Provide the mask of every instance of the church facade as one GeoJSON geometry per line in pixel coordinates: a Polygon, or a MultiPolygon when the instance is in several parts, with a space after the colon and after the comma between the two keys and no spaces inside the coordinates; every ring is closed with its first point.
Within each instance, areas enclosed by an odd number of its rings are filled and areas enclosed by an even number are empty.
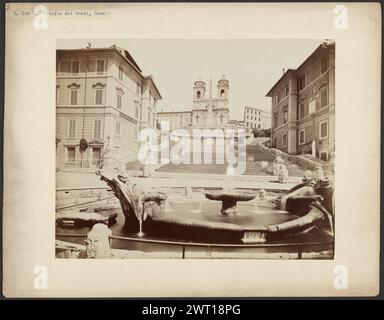
{"type": "Polygon", "coordinates": [[[223,75],[217,83],[216,88],[217,90],[216,97],[213,97],[212,92],[212,81],[207,89],[207,85],[201,78],[194,82],[193,91],[193,99],[192,110],[184,111],[170,111],[166,112],[162,111],[157,113],[159,123],[166,121],[169,122],[170,130],[181,128],[225,128],[228,126],[229,116],[229,99],[228,95],[229,91],[229,82],[223,75]]]}

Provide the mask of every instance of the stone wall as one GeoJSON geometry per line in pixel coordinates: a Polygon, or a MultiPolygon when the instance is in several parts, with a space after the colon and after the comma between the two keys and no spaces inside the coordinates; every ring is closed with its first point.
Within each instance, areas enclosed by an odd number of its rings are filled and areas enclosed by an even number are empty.
{"type": "Polygon", "coordinates": [[[263,145],[258,143],[257,146],[262,150],[269,153],[273,156],[276,157],[278,154],[285,161],[289,163],[297,164],[299,166],[307,168],[309,170],[313,170],[320,166],[321,167],[323,168],[325,166],[319,160],[319,162],[304,158],[304,157],[297,155],[290,155],[279,150],[274,148],[269,148],[263,145]]]}

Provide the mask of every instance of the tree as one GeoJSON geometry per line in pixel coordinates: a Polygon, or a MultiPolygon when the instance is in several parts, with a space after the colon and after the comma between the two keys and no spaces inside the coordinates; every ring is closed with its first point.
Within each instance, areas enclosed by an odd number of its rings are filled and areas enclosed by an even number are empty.
{"type": "Polygon", "coordinates": [[[253,128],[252,132],[255,138],[256,137],[270,137],[271,135],[271,129],[259,129],[253,128]]]}

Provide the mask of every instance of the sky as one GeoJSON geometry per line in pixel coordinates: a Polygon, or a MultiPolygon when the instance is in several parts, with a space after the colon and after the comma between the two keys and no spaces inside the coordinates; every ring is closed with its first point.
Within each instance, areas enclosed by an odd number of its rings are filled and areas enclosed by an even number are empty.
{"type": "Polygon", "coordinates": [[[89,41],[93,48],[100,47],[109,47],[114,44],[129,51],[142,70],[144,75],[152,75],[157,86],[163,98],[158,104],[157,111],[179,111],[192,110],[193,84],[200,76],[207,84],[207,94],[209,90],[209,84],[212,77],[212,93],[215,98],[217,81],[224,75],[229,81],[229,99],[230,119],[243,119],[244,106],[255,106],[267,111],[271,111],[271,99],[264,96],[282,75],[283,69],[296,68],[321,44],[322,39],[278,40],[164,40],[111,39],[105,40],[85,39],[57,40],[57,49],[85,48],[89,41]]]}

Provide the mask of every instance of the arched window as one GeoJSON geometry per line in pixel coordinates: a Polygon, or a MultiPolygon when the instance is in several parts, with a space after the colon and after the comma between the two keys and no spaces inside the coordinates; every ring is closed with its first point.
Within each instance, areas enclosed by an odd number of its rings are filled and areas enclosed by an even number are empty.
{"type": "Polygon", "coordinates": [[[220,95],[222,98],[225,94],[225,90],[223,89],[221,89],[220,94],[220,95]]]}
{"type": "Polygon", "coordinates": [[[199,91],[197,91],[197,96],[196,94],[198,100],[199,98],[200,100],[201,95],[201,92],[199,91]]]}

